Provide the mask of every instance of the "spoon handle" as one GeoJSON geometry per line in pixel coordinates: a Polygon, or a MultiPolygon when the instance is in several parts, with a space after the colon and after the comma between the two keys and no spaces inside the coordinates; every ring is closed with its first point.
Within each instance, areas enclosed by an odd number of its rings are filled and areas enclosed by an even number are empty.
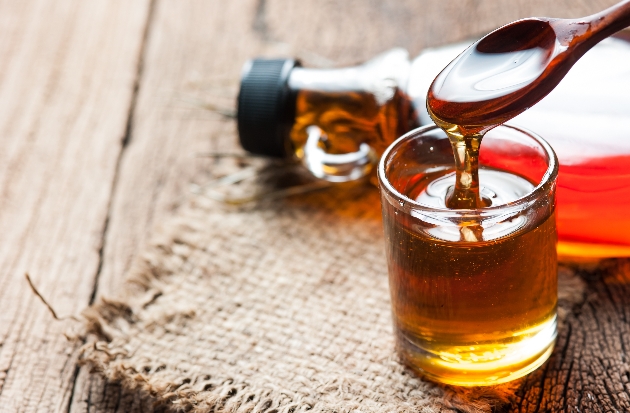
{"type": "Polygon", "coordinates": [[[599,42],[630,25],[630,0],[624,0],[602,11],[592,15],[575,19],[550,19],[549,23],[553,28],[556,33],[557,41],[566,48],[566,52],[562,53],[563,58],[574,63],[589,50],[599,42]]]}
{"type": "Polygon", "coordinates": [[[589,19],[592,25],[593,36],[599,38],[598,41],[619,31],[630,25],[630,0],[624,0],[599,13],[593,14],[589,19]]]}
{"type": "Polygon", "coordinates": [[[630,25],[630,0],[624,0],[598,13],[579,19],[570,20],[566,27],[567,31],[573,35],[572,43],[577,46],[577,43],[582,43],[588,49],[608,37],[630,25]],[[583,26],[579,28],[575,26],[583,26]]]}

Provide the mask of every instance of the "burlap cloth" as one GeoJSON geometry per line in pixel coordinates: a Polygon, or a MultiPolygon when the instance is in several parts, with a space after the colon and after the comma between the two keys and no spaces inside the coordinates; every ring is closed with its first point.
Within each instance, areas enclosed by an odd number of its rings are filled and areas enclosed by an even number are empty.
{"type": "MultiPolygon", "coordinates": [[[[399,363],[394,347],[378,190],[366,186],[331,190],[279,200],[258,203],[247,207],[229,207],[195,194],[162,229],[137,262],[122,293],[116,299],[102,299],[84,313],[90,338],[82,349],[81,360],[108,379],[120,383],[125,389],[140,392],[150,401],[176,411],[207,412],[411,412],[490,411],[492,407],[508,401],[512,393],[510,385],[472,391],[434,384],[418,377],[399,363]]],[[[582,296],[583,287],[580,279],[563,270],[560,278],[561,310],[582,296]]]]}

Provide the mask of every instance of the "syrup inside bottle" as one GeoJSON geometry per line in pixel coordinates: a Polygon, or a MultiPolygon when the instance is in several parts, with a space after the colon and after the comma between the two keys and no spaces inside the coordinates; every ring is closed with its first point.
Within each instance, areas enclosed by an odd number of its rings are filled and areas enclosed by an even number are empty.
{"type": "Polygon", "coordinates": [[[317,69],[297,67],[292,70],[288,82],[288,87],[296,98],[296,104],[294,122],[290,132],[291,144],[298,158],[303,159],[308,156],[305,149],[309,136],[308,129],[314,125],[321,129],[323,136],[317,144],[318,148],[328,155],[345,155],[358,151],[362,145],[368,145],[379,157],[395,139],[409,130],[419,126],[417,115],[410,99],[404,91],[407,80],[410,65],[407,52],[401,49],[393,49],[359,66],[336,69],[317,69]]]}

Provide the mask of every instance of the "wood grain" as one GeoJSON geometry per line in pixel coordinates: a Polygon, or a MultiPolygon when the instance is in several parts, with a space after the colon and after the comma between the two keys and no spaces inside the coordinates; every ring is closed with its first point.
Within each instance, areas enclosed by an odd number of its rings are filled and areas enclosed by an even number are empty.
{"type": "MultiPolygon", "coordinates": [[[[29,411],[116,412],[151,411],[150,402],[75,367],[74,350],[62,336],[65,325],[53,322],[43,306],[35,300],[21,277],[26,270],[60,314],[73,314],[86,306],[95,294],[113,294],[142,246],[186,197],[191,182],[204,183],[217,172],[211,159],[196,156],[206,151],[237,151],[234,122],[204,108],[204,104],[232,110],[242,63],[253,56],[298,56],[309,66],[330,66],[356,63],[394,46],[406,47],[413,55],[426,47],[448,43],[491,30],[514,19],[536,15],[571,17],[588,14],[615,3],[611,0],[589,2],[526,0],[365,1],[361,0],[238,0],[227,2],[191,0],[78,1],[5,1],[0,2],[0,156],[0,304],[0,412],[29,411]]],[[[523,386],[512,411],[627,411],[626,339],[618,331],[627,331],[628,295],[626,284],[603,278],[588,279],[594,294],[568,318],[567,328],[561,332],[558,352],[545,369],[533,374],[523,386]]]]}
{"type": "Polygon", "coordinates": [[[581,270],[581,276],[586,282],[586,296],[573,309],[559,330],[559,338],[554,353],[546,365],[526,378],[523,382],[516,399],[508,411],[513,412],[630,412],[630,361],[627,356],[630,344],[630,260],[617,261],[611,260],[595,270],[581,270]]]}
{"type": "Polygon", "coordinates": [[[100,253],[115,174],[124,136],[136,73],[140,36],[146,20],[147,2],[65,0],[53,2],[33,0],[29,1],[3,1],[0,5],[0,163],[0,304],[0,412],[43,411],[66,411],[77,371],[73,349],[63,335],[66,324],[53,321],[50,314],[30,290],[23,274],[28,271],[38,286],[60,315],[78,313],[90,301],[101,260],[100,253]]]}
{"type": "MultiPolygon", "coordinates": [[[[137,103],[134,109],[131,136],[121,162],[120,176],[112,202],[112,212],[103,257],[103,266],[99,280],[98,293],[106,295],[114,293],[135,255],[141,251],[142,245],[176,209],[185,198],[191,181],[202,183],[211,179],[212,160],[198,155],[212,151],[238,151],[234,122],[203,108],[203,104],[209,103],[232,109],[241,64],[265,47],[258,35],[251,30],[251,21],[243,16],[255,16],[256,2],[239,0],[226,2],[188,1],[157,1],[153,10],[147,42],[137,103]]],[[[150,402],[145,406],[135,394],[123,394],[117,385],[105,385],[97,375],[89,375],[84,368],[80,373],[70,412],[135,412],[151,408],[150,402]]]]}

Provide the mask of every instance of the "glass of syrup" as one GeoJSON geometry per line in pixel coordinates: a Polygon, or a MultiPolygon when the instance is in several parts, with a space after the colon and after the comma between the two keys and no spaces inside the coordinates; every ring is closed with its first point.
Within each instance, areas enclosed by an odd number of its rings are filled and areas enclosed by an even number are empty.
{"type": "Polygon", "coordinates": [[[399,354],[408,366],[431,379],[450,384],[468,386],[491,385],[510,381],[525,375],[542,365],[552,352],[556,337],[557,274],[555,206],[555,193],[558,163],[555,153],[545,141],[533,133],[506,125],[498,126],[485,134],[479,153],[478,190],[481,201],[475,209],[449,209],[448,199],[453,193],[457,171],[453,161],[453,148],[446,133],[433,125],[411,131],[397,140],[385,151],[378,167],[394,323],[399,354]]]}

